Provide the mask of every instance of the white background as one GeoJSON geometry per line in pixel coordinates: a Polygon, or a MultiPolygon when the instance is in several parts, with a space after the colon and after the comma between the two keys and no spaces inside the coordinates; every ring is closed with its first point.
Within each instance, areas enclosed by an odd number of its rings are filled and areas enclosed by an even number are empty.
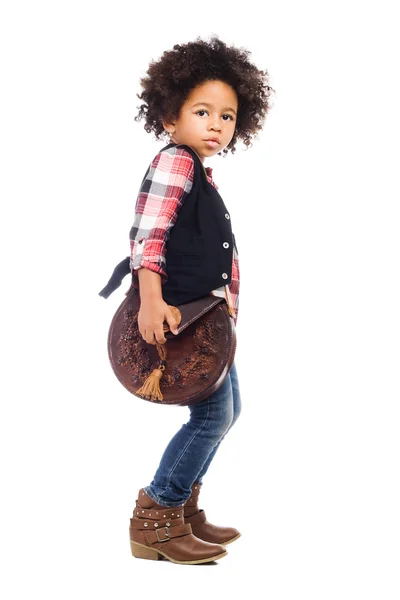
{"type": "Polygon", "coordinates": [[[1,529],[3,598],[82,599],[182,598],[263,597],[273,600],[399,599],[399,454],[399,136],[398,27],[392,2],[273,2],[259,3],[76,1],[63,2],[3,2],[0,17],[1,83],[1,256],[2,260],[1,529]],[[228,547],[228,556],[212,566],[186,566],[135,559],[129,554],[128,527],[138,489],[150,482],[165,446],[188,416],[187,408],[156,406],[136,399],[118,382],[109,365],[106,346],[108,326],[129,285],[129,276],[107,301],[98,295],[117,263],[127,256],[137,191],[148,164],[162,146],[136,122],[140,78],[165,49],[214,33],[227,43],[248,48],[257,67],[268,69],[276,94],[263,131],[248,151],[239,143],[236,154],[207,160],[229,210],[240,254],[241,292],[236,360],[243,403],[242,415],[222,444],[205,479],[200,503],[213,523],[238,527],[243,537],[228,547]]]}

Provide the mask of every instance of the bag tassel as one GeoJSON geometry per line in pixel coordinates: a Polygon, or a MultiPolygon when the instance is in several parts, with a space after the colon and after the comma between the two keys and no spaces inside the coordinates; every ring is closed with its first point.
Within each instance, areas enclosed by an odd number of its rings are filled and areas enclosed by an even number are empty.
{"type": "Polygon", "coordinates": [[[155,369],[152,372],[149,376],[144,382],[140,389],[136,393],[148,399],[153,400],[163,400],[163,396],[160,389],[160,380],[163,375],[163,371],[165,370],[165,366],[167,354],[166,348],[161,344],[156,344],[157,350],[161,360],[159,366],[155,369]]]}

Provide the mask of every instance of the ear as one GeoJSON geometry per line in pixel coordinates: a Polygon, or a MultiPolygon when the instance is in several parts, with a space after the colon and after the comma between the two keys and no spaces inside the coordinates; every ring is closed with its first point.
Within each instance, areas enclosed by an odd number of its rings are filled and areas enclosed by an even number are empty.
{"type": "Polygon", "coordinates": [[[175,123],[173,122],[167,122],[163,119],[161,119],[164,130],[168,132],[169,133],[173,133],[175,130],[175,123]]]}

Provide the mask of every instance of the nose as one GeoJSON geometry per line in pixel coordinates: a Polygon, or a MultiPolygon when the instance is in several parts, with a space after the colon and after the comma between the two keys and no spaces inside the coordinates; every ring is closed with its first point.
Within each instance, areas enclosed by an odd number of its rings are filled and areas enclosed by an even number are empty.
{"type": "Polygon", "coordinates": [[[221,131],[221,125],[219,119],[220,118],[216,115],[212,118],[210,118],[209,127],[213,129],[214,130],[221,131]]]}

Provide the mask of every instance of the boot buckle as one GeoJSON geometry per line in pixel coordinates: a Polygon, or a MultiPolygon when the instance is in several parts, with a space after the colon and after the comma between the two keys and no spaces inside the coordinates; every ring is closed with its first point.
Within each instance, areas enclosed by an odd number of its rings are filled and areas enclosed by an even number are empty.
{"type": "Polygon", "coordinates": [[[171,540],[169,533],[169,528],[167,527],[163,527],[165,528],[157,529],[156,530],[156,536],[158,541],[160,542],[164,542],[169,540],[170,538],[171,540]],[[162,539],[160,539],[159,534],[161,530],[165,529],[163,530],[165,530],[166,537],[162,539]]]}

